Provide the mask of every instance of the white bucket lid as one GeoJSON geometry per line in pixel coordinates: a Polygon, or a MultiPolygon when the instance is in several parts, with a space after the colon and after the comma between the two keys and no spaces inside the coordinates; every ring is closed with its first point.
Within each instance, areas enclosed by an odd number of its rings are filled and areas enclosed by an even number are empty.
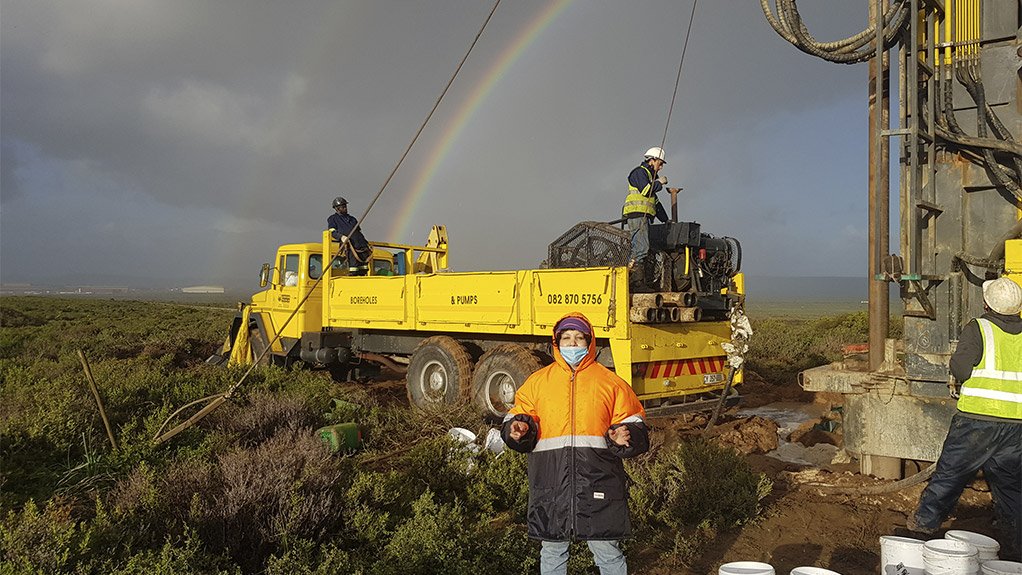
{"type": "Polygon", "coordinates": [[[970,557],[978,555],[978,549],[969,542],[951,539],[933,539],[925,542],[922,551],[924,558],[928,556],[933,557],[938,556],[947,557],[951,556],[960,557],[970,557]]]}
{"type": "Polygon", "coordinates": [[[775,569],[770,565],[765,563],[753,561],[739,561],[722,564],[718,570],[718,575],[775,575],[775,569]]]}
{"type": "Polygon", "coordinates": [[[993,560],[982,563],[981,570],[984,575],[1022,575],[1022,563],[1012,561],[993,560]]]}
{"type": "Polygon", "coordinates": [[[831,570],[813,566],[801,566],[795,568],[790,571],[790,575],[841,575],[841,574],[831,570]]]}
{"type": "Polygon", "coordinates": [[[898,536],[881,536],[879,539],[882,546],[884,543],[891,544],[916,547],[915,546],[921,547],[924,543],[922,540],[898,536]]]}
{"type": "Polygon", "coordinates": [[[961,530],[950,530],[945,533],[945,538],[963,541],[970,543],[975,546],[981,551],[998,551],[1000,547],[999,543],[993,538],[977,533],[961,530]]]}

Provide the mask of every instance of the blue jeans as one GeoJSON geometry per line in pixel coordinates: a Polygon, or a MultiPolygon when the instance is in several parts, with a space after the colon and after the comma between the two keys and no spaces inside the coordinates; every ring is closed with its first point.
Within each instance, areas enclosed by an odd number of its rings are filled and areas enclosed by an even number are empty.
{"type": "Polygon", "coordinates": [[[1016,553],[1022,544],[1022,458],[1022,422],[1012,423],[980,420],[956,414],[953,418],[933,475],[921,496],[914,518],[919,529],[927,532],[936,531],[953,510],[964,488],[974,477],[980,468],[991,490],[995,513],[1000,529],[1011,541],[1016,553]]]}
{"type": "Polygon", "coordinates": [[[640,217],[631,217],[627,218],[628,227],[631,233],[631,252],[630,261],[640,262],[645,258],[649,251],[649,219],[644,216],[640,217]]]}
{"type": "MultiPolygon", "coordinates": [[[[627,575],[627,569],[626,560],[622,552],[618,541],[586,541],[593,555],[595,564],[599,567],[601,575],[627,575]]],[[[570,541],[543,541],[540,557],[540,575],[566,575],[570,541]]]]}

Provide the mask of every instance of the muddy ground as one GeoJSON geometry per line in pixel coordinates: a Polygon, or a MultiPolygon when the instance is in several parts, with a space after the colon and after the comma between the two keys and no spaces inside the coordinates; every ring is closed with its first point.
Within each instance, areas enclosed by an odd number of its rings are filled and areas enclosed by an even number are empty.
{"type": "MultiPolygon", "coordinates": [[[[720,564],[735,561],[759,561],[771,564],[778,575],[785,575],[798,566],[826,567],[843,575],[874,575],[880,572],[880,537],[884,535],[907,535],[904,530],[907,517],[914,509],[925,483],[885,495],[853,495],[824,493],[816,486],[869,487],[891,483],[859,474],[859,462],[841,450],[840,426],[829,432],[827,421],[839,422],[840,395],[807,393],[796,385],[776,386],[750,372],[741,388],[742,404],[723,413],[710,436],[743,452],[753,470],[768,475],[774,486],[758,519],[733,532],[720,534],[705,547],[695,562],[686,567],[664,558],[662,551],[644,545],[640,538],[629,546],[629,571],[638,575],[715,575],[720,564]],[[778,422],[758,414],[796,414],[795,422],[778,422]],[[778,456],[799,461],[782,461],[778,456]]],[[[961,529],[994,537],[992,500],[986,483],[981,478],[966,489],[953,516],[944,524],[943,529],[961,529]]],[[[693,415],[652,419],[652,450],[681,438],[702,434],[709,414],[693,415]]],[[[396,401],[404,401],[404,383],[395,379],[378,388],[396,401]]],[[[908,463],[905,472],[909,475],[926,466],[926,462],[908,463]]]]}
{"type": "MultiPolygon", "coordinates": [[[[744,560],[769,562],[779,575],[799,566],[821,566],[845,575],[880,574],[880,536],[904,533],[906,518],[914,509],[925,483],[885,495],[844,495],[823,493],[814,485],[837,485],[855,488],[890,483],[860,474],[858,462],[839,449],[841,442],[840,427],[826,432],[827,420],[840,420],[834,408],[840,403],[840,396],[807,393],[795,386],[778,388],[752,375],[742,389],[743,405],[727,413],[714,435],[744,452],[752,469],[767,474],[774,482],[773,494],[765,501],[762,517],[738,531],[718,537],[690,569],[659,565],[655,559],[647,563],[641,553],[633,563],[635,572],[652,575],[716,573],[721,563],[744,560]],[[784,462],[763,452],[778,435],[775,421],[748,415],[748,411],[772,411],[803,413],[807,420],[797,425],[787,452],[783,440],[787,431],[781,424],[781,453],[804,462],[784,462]]],[[[944,525],[944,529],[960,529],[995,536],[991,524],[993,513],[991,498],[985,482],[979,479],[966,489],[953,517],[944,525]]],[[[697,434],[705,419],[696,416],[689,422],[653,421],[660,433],[697,434]]],[[[906,474],[917,471],[910,461],[906,474]]]]}

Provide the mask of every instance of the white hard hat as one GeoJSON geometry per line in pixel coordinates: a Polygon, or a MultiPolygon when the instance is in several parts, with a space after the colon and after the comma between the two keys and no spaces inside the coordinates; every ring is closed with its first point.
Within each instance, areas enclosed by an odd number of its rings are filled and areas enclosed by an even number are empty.
{"type": "Polygon", "coordinates": [[[1009,278],[1004,277],[994,280],[988,280],[983,283],[983,290],[984,300],[991,310],[999,314],[1010,315],[1019,314],[1022,309],[1022,287],[1009,278]]]}
{"type": "Polygon", "coordinates": [[[653,147],[648,149],[644,155],[645,158],[650,159],[658,159],[662,161],[666,164],[665,155],[664,150],[660,147],[653,147]]]}

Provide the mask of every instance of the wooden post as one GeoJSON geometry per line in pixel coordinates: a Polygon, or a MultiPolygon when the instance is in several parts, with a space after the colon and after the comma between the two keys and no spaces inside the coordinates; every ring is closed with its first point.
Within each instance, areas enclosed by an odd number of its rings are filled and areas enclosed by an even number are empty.
{"type": "Polygon", "coordinates": [[[79,348],[78,354],[84,370],[92,393],[96,402],[109,439],[115,451],[119,450],[117,443],[114,436],[95,382],[89,365],[86,357],[83,351],[79,348]]]}

